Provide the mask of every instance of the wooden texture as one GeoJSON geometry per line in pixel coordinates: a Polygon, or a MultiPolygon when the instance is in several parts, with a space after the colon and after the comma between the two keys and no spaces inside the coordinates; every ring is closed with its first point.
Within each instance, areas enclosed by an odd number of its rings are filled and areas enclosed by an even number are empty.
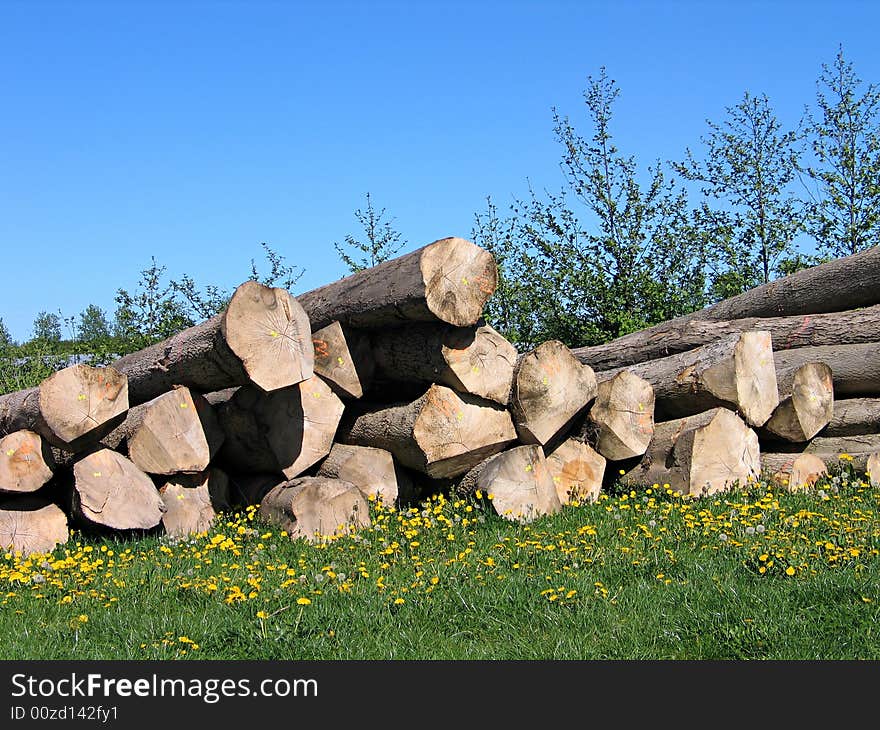
{"type": "Polygon", "coordinates": [[[769,452],[761,452],[761,464],[762,470],[772,482],[790,491],[808,488],[813,486],[819,478],[828,474],[827,466],[824,460],[814,454],[808,453],[792,454],[769,452]]]}
{"type": "Polygon", "coordinates": [[[502,450],[517,438],[509,412],[494,402],[457,392],[445,386],[434,384],[419,398],[411,402],[386,406],[364,404],[362,408],[347,411],[340,424],[336,440],[342,443],[380,448],[390,451],[400,464],[435,478],[453,477],[463,474],[489,456],[502,450]]]}
{"type": "Polygon", "coordinates": [[[750,426],[762,426],[771,416],[779,401],[772,343],[768,332],[759,330],[738,333],[693,350],[621,369],[595,373],[599,383],[625,369],[650,382],[654,389],[655,399],[654,420],[673,420],[720,407],[737,411],[750,426]]]}
{"type": "Polygon", "coordinates": [[[415,321],[437,321],[464,327],[473,325],[481,318],[485,303],[497,287],[497,272],[494,257],[487,251],[464,239],[449,237],[434,242],[407,254],[384,261],[377,265],[298,296],[298,300],[307,312],[313,329],[321,329],[335,320],[346,326],[372,328],[400,325],[415,321]]]}
{"type": "Polygon", "coordinates": [[[291,386],[313,376],[314,356],[309,321],[301,306],[285,289],[265,286],[255,281],[246,281],[237,288],[225,310],[204,322],[184,330],[161,342],[116,360],[112,366],[128,377],[130,404],[136,405],[149,401],[180,384],[204,393],[252,383],[267,391],[291,386]]]}
{"type": "Polygon", "coordinates": [[[825,362],[831,369],[835,397],[880,396],[880,340],[872,342],[846,345],[836,345],[798,348],[775,353],[776,368],[781,372],[792,371],[809,362],[825,362]]]}
{"type": "Polygon", "coordinates": [[[560,503],[566,505],[571,503],[594,502],[598,499],[604,479],[607,461],[605,457],[592,448],[589,444],[574,438],[568,438],[546,456],[547,468],[551,475],[560,503]]]}
{"type": "Polygon", "coordinates": [[[58,546],[67,543],[69,536],[68,518],[63,510],[52,502],[27,495],[27,496],[0,499],[0,549],[20,554],[24,557],[35,554],[49,553],[58,546]]]}
{"type": "Polygon", "coordinates": [[[357,399],[362,397],[371,384],[375,370],[375,362],[370,346],[368,336],[342,326],[338,321],[333,321],[325,327],[312,333],[312,339],[314,350],[314,373],[324,379],[341,399],[357,399]]]}
{"type": "Polygon", "coordinates": [[[220,469],[212,468],[198,473],[174,475],[166,480],[159,488],[159,493],[166,508],[161,520],[165,533],[174,537],[182,537],[203,533],[210,529],[221,515],[230,511],[232,503],[231,488],[228,476],[220,469]]]}
{"type": "Polygon", "coordinates": [[[833,405],[833,413],[829,422],[819,435],[823,437],[846,436],[851,436],[880,433],[880,398],[848,398],[846,399],[836,399],[833,405]]]}
{"type": "Polygon", "coordinates": [[[0,492],[19,493],[31,493],[43,487],[54,475],[55,465],[51,450],[39,434],[28,430],[20,430],[7,435],[0,439],[0,492]]]}
{"type": "Polygon", "coordinates": [[[407,502],[414,496],[414,489],[411,478],[395,463],[392,453],[384,449],[335,443],[327,457],[321,464],[316,475],[343,480],[354,484],[367,498],[374,497],[381,500],[385,505],[396,505],[407,502]]]}
{"type": "Polygon", "coordinates": [[[793,442],[806,442],[827,426],[832,417],[834,408],[834,393],[831,368],[827,364],[819,362],[811,362],[798,367],[790,378],[777,375],[778,381],[786,383],[780,389],[780,393],[788,393],[782,399],[763,428],[769,436],[793,442]]]}
{"type": "Polygon", "coordinates": [[[655,403],[654,389],[650,382],[628,370],[622,370],[611,377],[598,383],[596,397],[582,429],[586,438],[602,456],[611,461],[625,460],[640,456],[645,453],[653,435],[655,403]]]}

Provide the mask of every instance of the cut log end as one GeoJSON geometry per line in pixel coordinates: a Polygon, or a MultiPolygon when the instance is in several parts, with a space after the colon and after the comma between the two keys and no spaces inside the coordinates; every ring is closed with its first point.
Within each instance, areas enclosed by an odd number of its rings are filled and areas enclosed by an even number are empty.
{"type": "Polygon", "coordinates": [[[309,319],[301,304],[285,289],[266,286],[255,281],[246,281],[237,288],[225,312],[222,324],[223,334],[229,347],[241,361],[251,381],[266,392],[296,384],[312,376],[314,371],[314,353],[309,319]]]}
{"type": "Polygon", "coordinates": [[[409,479],[395,463],[391,452],[383,449],[336,443],[318,470],[317,476],[340,479],[351,483],[358,487],[365,497],[378,499],[387,505],[394,505],[410,496],[413,489],[409,479]]]}
{"type": "Polygon", "coordinates": [[[59,506],[44,500],[32,499],[28,497],[0,501],[0,548],[24,556],[48,553],[58,546],[66,543],[69,537],[69,529],[67,516],[59,506]]]}
{"type": "Polygon", "coordinates": [[[545,457],[560,503],[566,505],[573,503],[594,502],[599,498],[604,478],[606,459],[587,444],[570,437],[545,457]]]}
{"type": "Polygon", "coordinates": [[[588,420],[594,435],[595,449],[608,460],[621,461],[643,455],[647,449],[654,432],[654,412],[655,400],[654,389],[650,382],[627,370],[623,370],[612,377],[599,383],[595,401],[589,412],[588,420]]]}
{"type": "Polygon", "coordinates": [[[227,475],[219,469],[211,469],[197,474],[177,475],[167,480],[158,491],[167,509],[162,516],[162,523],[166,534],[179,537],[203,533],[210,529],[220,515],[231,510],[230,482],[227,475]]]}
{"type": "Polygon", "coordinates": [[[792,379],[791,393],[783,397],[764,427],[768,432],[781,439],[793,442],[806,442],[819,433],[831,420],[834,414],[834,394],[831,368],[826,363],[815,362],[799,366],[792,379]]]}
{"type": "Polygon", "coordinates": [[[39,401],[41,414],[50,430],[58,439],[56,446],[66,447],[74,451],[79,450],[85,442],[99,438],[121,421],[129,407],[127,377],[112,367],[93,367],[81,364],[77,364],[58,371],[42,381],[39,387],[39,401]]]}
{"type": "Polygon", "coordinates": [[[517,353],[516,347],[489,325],[484,324],[476,328],[450,328],[445,334],[442,346],[442,356],[449,369],[443,374],[443,381],[454,389],[488,399],[507,406],[510,396],[517,353]]]}
{"type": "Polygon", "coordinates": [[[817,455],[808,453],[794,454],[766,453],[761,455],[762,470],[773,483],[790,491],[802,490],[812,487],[820,477],[828,474],[827,466],[824,460],[817,455]]]}
{"type": "Polygon", "coordinates": [[[441,239],[426,247],[421,255],[420,266],[425,288],[425,299],[428,310],[440,320],[459,327],[472,326],[482,317],[484,306],[497,287],[497,269],[494,257],[490,252],[465,239],[450,237],[441,239]]]}
{"type": "Polygon", "coordinates": [[[734,374],[733,383],[736,389],[735,403],[746,423],[752,426],[763,426],[771,416],[779,402],[779,398],[771,334],[767,330],[742,332],[738,340],[734,354],[734,374]]]}
{"type": "Polygon", "coordinates": [[[38,490],[52,478],[55,466],[51,450],[39,434],[28,430],[22,430],[11,433],[0,439],[0,492],[29,493],[38,490]]]}
{"type": "Polygon", "coordinates": [[[873,453],[868,457],[866,467],[866,474],[872,486],[880,486],[880,451],[873,453]]]}
{"type": "Polygon", "coordinates": [[[372,381],[374,366],[367,337],[344,329],[337,320],[325,327],[312,333],[314,353],[314,372],[325,380],[341,398],[360,399],[372,381]]]}

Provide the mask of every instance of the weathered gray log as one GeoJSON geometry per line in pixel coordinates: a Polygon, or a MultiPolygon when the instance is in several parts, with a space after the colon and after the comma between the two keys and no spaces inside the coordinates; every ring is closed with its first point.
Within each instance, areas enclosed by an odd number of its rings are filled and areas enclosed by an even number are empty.
{"type": "Polygon", "coordinates": [[[375,497],[387,505],[396,505],[407,502],[414,496],[414,489],[411,478],[395,463],[392,452],[383,449],[339,443],[334,443],[327,457],[321,464],[316,475],[350,482],[360,489],[366,498],[375,497]]]}
{"type": "Polygon", "coordinates": [[[596,398],[584,422],[583,435],[603,457],[611,461],[627,460],[644,454],[653,436],[655,403],[654,389],[650,382],[628,370],[621,370],[612,377],[598,383],[596,398]]]}
{"type": "Polygon", "coordinates": [[[737,484],[743,486],[760,475],[760,453],[758,435],[732,410],[719,407],[692,416],[656,423],[652,441],[647,451],[637,464],[619,478],[621,483],[630,486],[667,486],[683,494],[698,496],[710,495],[730,488],[737,484]]]}
{"type": "Polygon", "coordinates": [[[596,372],[596,377],[599,382],[609,379],[622,370],[628,370],[651,383],[655,396],[654,420],[673,420],[720,407],[727,408],[738,412],[750,426],[761,426],[768,420],[779,401],[775,367],[770,335],[765,331],[749,331],[735,334],[699,348],[675,355],[609,371],[596,372]]]}
{"type": "Polygon", "coordinates": [[[775,484],[791,491],[812,487],[820,477],[828,474],[827,466],[824,460],[814,454],[808,453],[793,454],[766,452],[761,452],[761,471],[775,484]]]}
{"type": "Polygon", "coordinates": [[[591,368],[579,362],[572,354],[569,348],[558,340],[551,340],[520,356],[515,366],[509,407],[520,442],[530,444],[551,445],[560,438],[596,396],[597,390],[596,376],[591,368]]]}
{"type": "Polygon", "coordinates": [[[298,476],[325,457],[332,447],[337,428],[345,406],[343,402],[319,376],[313,376],[293,386],[266,392],[252,385],[217,392],[206,396],[215,408],[220,425],[226,437],[217,458],[217,465],[235,472],[248,471],[278,473],[289,479],[298,476]]]}
{"type": "Polygon", "coordinates": [[[29,493],[40,489],[52,478],[56,466],[50,447],[37,433],[27,430],[20,430],[7,435],[0,439],[0,492],[19,493],[29,493]]]}
{"type": "Polygon", "coordinates": [[[562,506],[541,446],[530,444],[517,446],[492,456],[474,467],[463,476],[454,488],[456,494],[474,494],[479,489],[487,495],[495,512],[506,519],[524,523],[532,521],[540,516],[559,512],[562,506]]]}
{"type": "Polygon", "coordinates": [[[516,432],[509,412],[497,403],[455,391],[445,386],[434,384],[420,397],[409,403],[380,406],[356,403],[360,407],[347,410],[337,431],[337,441],[348,444],[380,448],[390,451],[402,465],[436,478],[453,477],[464,473],[489,456],[502,450],[516,439],[516,432]]]}
{"type": "Polygon", "coordinates": [[[311,335],[314,349],[314,372],[327,382],[341,399],[357,399],[362,397],[371,384],[375,369],[375,362],[370,348],[368,336],[349,328],[344,328],[338,321],[334,321],[311,335]]]}
{"type": "Polygon", "coordinates": [[[819,435],[823,437],[846,436],[880,433],[880,398],[848,398],[844,399],[836,399],[833,405],[833,414],[829,422],[819,435]]]}
{"type": "Polygon", "coordinates": [[[69,528],[67,516],[59,506],[47,500],[30,495],[0,498],[0,549],[27,556],[38,553],[49,553],[57,546],[65,544],[69,537],[69,528]]]}
{"type": "Polygon", "coordinates": [[[246,281],[237,288],[225,310],[204,322],[185,329],[161,342],[116,360],[112,365],[128,377],[130,404],[136,405],[149,401],[179,384],[199,392],[208,392],[252,383],[268,391],[293,385],[313,376],[314,356],[309,321],[302,307],[286,289],[266,286],[256,281],[246,281]]]}
{"type": "Polygon", "coordinates": [[[777,379],[780,394],[784,394],[770,418],[763,427],[767,436],[794,442],[806,442],[827,426],[832,417],[834,408],[834,393],[831,368],[824,362],[809,362],[797,368],[792,372],[780,374],[777,369],[777,379]]]}
{"type": "Polygon", "coordinates": [[[771,333],[774,352],[808,346],[856,344],[877,341],[880,328],[880,304],[861,309],[796,315],[784,317],[748,317],[741,319],[716,321],[697,319],[675,319],[593,346],[573,348],[573,353],[583,362],[598,371],[624,367],[694,349],[736,333],[751,330],[765,330],[771,333]]]}
{"type": "Polygon", "coordinates": [[[230,482],[226,473],[216,467],[198,473],[174,475],[166,480],[159,488],[159,493],[166,508],[161,521],[166,534],[176,537],[181,537],[206,532],[222,514],[230,511],[232,502],[230,482]]]}
{"type": "Polygon", "coordinates": [[[342,480],[323,477],[300,477],[277,485],[265,494],[258,510],[258,515],[269,523],[277,526],[289,535],[292,540],[301,538],[318,543],[325,538],[355,532],[370,525],[369,504],[361,492],[354,484],[342,480]]]}
{"type": "Polygon", "coordinates": [[[858,470],[865,470],[868,459],[872,453],[880,451],[880,433],[871,434],[856,434],[844,436],[816,436],[805,444],[791,444],[783,442],[763,443],[763,450],[786,454],[811,453],[824,460],[827,466],[841,466],[849,463],[858,470]]]}
{"type": "Polygon", "coordinates": [[[568,438],[546,456],[546,464],[551,475],[560,503],[566,505],[575,502],[595,502],[600,495],[606,468],[606,458],[595,450],[588,444],[575,438],[568,438]]]}
{"type": "Polygon", "coordinates": [[[129,407],[128,383],[126,377],[113,367],[93,367],[81,364],[76,364],[57,371],[42,381],[39,386],[10,393],[0,396],[0,435],[6,435],[23,429],[38,433],[52,445],[73,452],[84,450],[93,444],[121,421],[129,407]]]}
{"type": "Polygon", "coordinates": [[[809,362],[825,362],[831,369],[835,397],[880,396],[880,340],[868,343],[798,348],[775,353],[776,366],[779,371],[791,371],[809,362]]]}
{"type": "Polygon", "coordinates": [[[344,327],[371,328],[400,325],[415,321],[439,321],[458,326],[471,326],[481,318],[485,303],[494,292],[497,285],[496,263],[491,253],[464,239],[449,237],[434,242],[405,255],[399,256],[298,296],[298,300],[307,312],[313,329],[321,329],[337,319],[344,327]]]}
{"type": "Polygon", "coordinates": [[[421,323],[401,328],[391,328],[373,331],[371,338],[372,351],[376,360],[376,376],[386,381],[413,382],[423,384],[440,383],[458,391],[482,397],[506,405],[509,401],[517,352],[516,348],[493,328],[482,321],[470,327],[455,327],[443,324],[421,323]]]}
{"type": "Polygon", "coordinates": [[[109,449],[101,449],[83,457],[72,466],[73,478],[71,498],[71,511],[73,516],[86,526],[121,531],[138,531],[149,530],[158,526],[166,507],[153,481],[127,458],[119,453],[109,449]]]}

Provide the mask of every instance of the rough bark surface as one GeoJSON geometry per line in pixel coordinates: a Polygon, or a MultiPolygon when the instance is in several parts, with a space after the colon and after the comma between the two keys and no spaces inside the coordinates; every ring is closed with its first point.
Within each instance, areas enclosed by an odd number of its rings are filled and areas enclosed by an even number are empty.
{"type": "Polygon", "coordinates": [[[453,477],[463,474],[489,456],[499,452],[516,439],[516,432],[509,412],[494,402],[454,391],[448,387],[434,384],[416,401],[388,406],[367,406],[344,415],[337,434],[337,441],[347,444],[380,448],[390,451],[400,464],[435,478],[453,477]]]}
{"type": "Polygon", "coordinates": [[[507,519],[524,523],[532,521],[540,516],[559,512],[562,506],[541,446],[537,445],[520,445],[492,456],[467,472],[455,487],[457,494],[473,494],[479,489],[487,495],[496,513],[507,519]]]}
{"type": "Polygon", "coordinates": [[[230,511],[232,502],[230,481],[226,473],[215,467],[199,473],[175,475],[165,481],[159,489],[159,493],[166,508],[161,521],[166,534],[177,537],[181,537],[205,532],[210,529],[220,515],[230,511]]]}
{"type": "Polygon", "coordinates": [[[0,439],[0,492],[19,493],[29,493],[38,490],[53,477],[55,465],[51,450],[39,434],[28,430],[19,430],[0,439]]]}
{"type": "Polygon", "coordinates": [[[408,254],[387,260],[377,265],[298,296],[298,300],[307,312],[313,329],[321,329],[337,319],[342,325],[360,328],[371,328],[400,325],[415,321],[439,321],[458,326],[471,326],[481,318],[485,303],[497,287],[497,271],[493,255],[473,243],[460,238],[450,237],[441,239],[408,254]]]}
{"type": "Polygon", "coordinates": [[[598,499],[602,487],[606,466],[606,458],[595,450],[588,444],[574,438],[568,438],[546,456],[547,467],[550,473],[560,502],[565,506],[571,503],[594,502],[598,499]]]}
{"type": "Polygon", "coordinates": [[[427,323],[398,328],[376,330],[371,337],[372,350],[376,359],[377,376],[391,383],[395,381],[444,384],[458,391],[475,395],[506,405],[510,396],[514,368],[517,358],[517,349],[489,325],[481,322],[471,327],[453,327],[449,325],[427,323]]]}
{"type": "Polygon", "coordinates": [[[769,332],[757,330],[739,333],[690,351],[620,369],[595,373],[599,383],[624,370],[628,370],[651,383],[655,394],[655,420],[672,420],[720,407],[727,408],[738,412],[750,426],[761,426],[769,419],[779,400],[773,351],[769,332]]]}
{"type": "Polygon", "coordinates": [[[6,435],[19,430],[29,430],[38,433],[52,445],[73,452],[82,451],[97,441],[120,422],[129,408],[128,384],[125,376],[113,367],[95,367],[77,364],[59,370],[43,380],[38,387],[17,391],[0,396],[0,435],[6,435]]]}
{"type": "Polygon", "coordinates": [[[880,433],[880,398],[849,398],[845,399],[836,399],[833,405],[833,413],[829,422],[819,435],[823,437],[846,436],[880,433]]]}
{"type": "Polygon", "coordinates": [[[568,428],[596,396],[597,390],[596,376],[590,367],[582,364],[572,355],[571,350],[560,341],[552,340],[543,343],[531,351],[519,357],[515,367],[509,408],[515,425],[519,440],[527,444],[552,445],[568,428]]]}
{"type": "Polygon", "coordinates": [[[304,539],[318,542],[327,537],[354,532],[370,525],[369,504],[361,492],[354,484],[342,480],[323,477],[302,477],[277,485],[263,497],[258,512],[261,517],[289,534],[291,539],[304,539]]]}
{"type": "Polygon", "coordinates": [[[314,358],[309,321],[301,306],[285,289],[265,286],[255,281],[246,281],[237,288],[225,310],[204,322],[184,330],[161,342],[117,360],[112,365],[128,377],[130,404],[135,405],[146,402],[180,384],[204,393],[252,383],[267,391],[293,385],[313,376],[314,358]]]}
{"type": "Polygon", "coordinates": [[[835,397],[880,396],[880,340],[868,343],[799,348],[775,353],[776,366],[782,372],[791,371],[809,362],[825,362],[831,369],[835,397]]]}
{"type": "Polygon", "coordinates": [[[72,514],[88,525],[115,530],[148,530],[158,526],[165,510],[165,505],[151,479],[124,456],[109,449],[102,449],[85,456],[73,465],[72,514]]]}
{"type": "Polygon", "coordinates": [[[59,506],[45,500],[29,497],[18,497],[0,500],[0,549],[5,550],[25,556],[51,552],[54,548],[67,542],[69,535],[68,517],[59,506]]]}
{"type": "Polygon", "coordinates": [[[777,380],[783,384],[780,388],[780,393],[786,393],[763,428],[769,436],[793,442],[805,442],[820,432],[831,420],[834,409],[834,393],[831,369],[826,363],[807,363],[797,368],[790,378],[785,375],[777,380]]]}
{"type": "Polygon", "coordinates": [[[628,370],[622,370],[610,378],[599,383],[595,400],[584,423],[584,435],[601,455],[611,461],[620,461],[640,456],[645,453],[653,435],[655,403],[654,389],[650,382],[628,370]]]}
{"type": "Polygon", "coordinates": [[[812,346],[858,344],[876,341],[880,325],[880,304],[861,309],[796,315],[785,317],[748,317],[741,319],[718,321],[696,319],[672,320],[615,339],[599,345],[575,348],[571,351],[582,361],[599,371],[624,367],[694,349],[736,333],[752,330],[770,331],[774,351],[812,346]]]}
{"type": "Polygon", "coordinates": [[[341,399],[357,399],[362,397],[371,384],[375,369],[375,363],[367,335],[342,326],[337,320],[312,334],[312,339],[314,350],[314,372],[327,382],[341,399]]]}

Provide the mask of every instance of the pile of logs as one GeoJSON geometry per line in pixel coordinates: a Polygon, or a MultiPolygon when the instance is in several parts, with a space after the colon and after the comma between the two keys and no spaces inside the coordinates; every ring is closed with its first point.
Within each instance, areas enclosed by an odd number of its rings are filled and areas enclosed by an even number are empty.
{"type": "Polygon", "coordinates": [[[522,353],[482,319],[498,281],[492,254],[461,238],[446,238],[299,296],[249,280],[239,286],[223,313],[102,368],[79,364],[58,371],[37,387],[0,396],[0,547],[26,553],[47,551],[67,540],[72,527],[87,533],[133,535],[158,532],[180,537],[207,530],[218,514],[250,505],[293,537],[313,538],[369,524],[370,498],[403,507],[439,491],[461,496],[485,494],[498,514],[520,522],[557,511],[572,500],[589,501],[618,481],[626,485],[666,484],[684,494],[711,494],[764,474],[792,488],[810,483],[844,452],[880,476],[880,336],[880,253],[877,249],[811,268],[689,315],[596,347],[571,349],[554,340],[522,353]]]}

